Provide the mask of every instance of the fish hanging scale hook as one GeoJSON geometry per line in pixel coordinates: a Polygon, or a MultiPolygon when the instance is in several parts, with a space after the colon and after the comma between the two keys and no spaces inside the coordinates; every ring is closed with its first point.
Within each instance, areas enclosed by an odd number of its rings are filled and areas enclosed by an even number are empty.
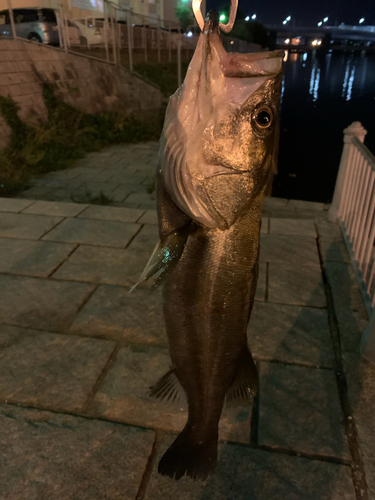
{"type": "MultiPolygon", "coordinates": [[[[237,12],[238,4],[238,0],[231,0],[231,3],[229,19],[227,24],[222,24],[224,23],[219,22],[219,27],[223,32],[228,33],[232,30],[235,20],[237,12]]],[[[192,7],[194,15],[199,27],[203,32],[204,26],[204,22],[202,14],[200,8],[202,0],[192,0],[192,7]]]]}

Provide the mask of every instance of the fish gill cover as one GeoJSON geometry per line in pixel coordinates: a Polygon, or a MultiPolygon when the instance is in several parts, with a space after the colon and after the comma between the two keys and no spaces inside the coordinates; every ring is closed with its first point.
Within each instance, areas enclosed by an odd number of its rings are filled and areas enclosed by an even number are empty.
{"type": "MultiPolygon", "coordinates": [[[[268,94],[277,93],[277,76],[281,74],[282,52],[278,51],[244,54],[226,52],[222,44],[215,13],[210,12],[207,17],[183,84],[170,99],[166,115],[159,154],[161,162],[161,173],[168,191],[177,205],[194,219],[209,227],[222,227],[223,223],[215,212],[204,188],[204,180],[216,175],[251,170],[249,154],[253,137],[249,130],[248,110],[251,98],[260,89],[268,90],[268,94]],[[220,149],[222,154],[217,154],[220,149]]],[[[261,97],[274,101],[274,95],[263,96],[261,92],[261,97]]],[[[274,116],[279,111],[275,109],[274,116]]]]}

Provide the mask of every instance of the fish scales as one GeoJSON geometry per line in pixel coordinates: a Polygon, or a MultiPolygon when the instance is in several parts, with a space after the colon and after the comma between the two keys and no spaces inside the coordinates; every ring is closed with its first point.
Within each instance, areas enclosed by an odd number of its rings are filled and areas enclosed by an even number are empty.
{"type": "Polygon", "coordinates": [[[215,14],[209,13],[183,84],[171,98],[168,106],[160,147],[160,163],[157,174],[157,194],[160,243],[140,280],[153,278],[153,286],[163,283],[163,307],[172,367],[153,387],[152,393],[155,397],[176,399],[181,391],[186,395],[188,406],[188,420],[183,430],[159,462],[159,472],[176,479],[186,474],[195,479],[203,479],[214,470],[217,459],[218,425],[225,400],[248,402],[257,391],[258,373],[247,344],[247,326],[253,305],[258,275],[261,208],[272,160],[281,84],[281,52],[265,52],[257,54],[227,54],[222,47],[215,14]]]}

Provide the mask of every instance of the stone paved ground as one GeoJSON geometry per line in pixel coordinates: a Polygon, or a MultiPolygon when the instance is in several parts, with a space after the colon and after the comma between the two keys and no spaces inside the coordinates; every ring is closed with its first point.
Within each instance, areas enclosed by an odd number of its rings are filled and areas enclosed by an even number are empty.
{"type": "Polygon", "coordinates": [[[152,181],[157,145],[153,143],[134,146],[118,146],[88,156],[70,169],[39,178],[17,199],[0,199],[0,472],[0,500],[110,500],[121,499],[176,500],[272,500],[336,500],[375,499],[375,368],[357,355],[360,335],[367,322],[366,312],[338,226],[326,222],[326,207],[320,204],[270,198],[264,201],[259,282],[248,337],[260,374],[260,393],[251,407],[225,408],[220,426],[220,450],[217,471],[205,482],[192,482],[188,477],[176,482],[157,474],[157,460],[186,421],[185,409],[150,399],[148,389],[170,366],[161,310],[161,295],[143,289],[127,294],[142,270],[157,239],[156,215],[152,181]],[[92,204],[101,201],[112,206],[92,204]]]}

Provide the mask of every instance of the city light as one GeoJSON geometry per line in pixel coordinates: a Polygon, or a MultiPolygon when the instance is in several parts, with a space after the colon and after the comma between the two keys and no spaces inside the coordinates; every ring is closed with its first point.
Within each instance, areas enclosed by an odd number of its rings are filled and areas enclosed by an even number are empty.
{"type": "Polygon", "coordinates": [[[251,18],[251,19],[255,20],[256,18],[256,14],[253,14],[251,18]]]}
{"type": "Polygon", "coordinates": [[[225,14],[221,14],[219,18],[220,21],[225,21],[226,19],[226,15],[225,14]]]}
{"type": "Polygon", "coordinates": [[[192,37],[193,35],[192,31],[189,31],[186,36],[188,37],[192,37]]]}
{"type": "Polygon", "coordinates": [[[323,20],[323,22],[327,22],[329,18],[327,17],[326,16],[323,20]]]}
{"type": "Polygon", "coordinates": [[[290,42],[290,39],[288,38],[286,39],[285,39],[284,43],[287,44],[291,43],[290,42]]]}
{"type": "Polygon", "coordinates": [[[287,23],[287,21],[285,19],[283,22],[283,25],[286,25],[287,23]]]}
{"type": "Polygon", "coordinates": [[[286,19],[286,21],[290,21],[291,20],[291,16],[288,16],[286,19]]]}
{"type": "Polygon", "coordinates": [[[249,21],[250,20],[250,16],[247,16],[245,19],[245,21],[249,21]]]}
{"type": "Polygon", "coordinates": [[[361,18],[359,21],[359,24],[362,24],[365,20],[365,18],[361,18]]]}
{"type": "Polygon", "coordinates": [[[321,45],[322,41],[318,39],[313,40],[311,43],[313,46],[321,45]]]}
{"type": "Polygon", "coordinates": [[[321,27],[323,23],[321,21],[316,25],[320,27],[320,25],[321,27]]]}

